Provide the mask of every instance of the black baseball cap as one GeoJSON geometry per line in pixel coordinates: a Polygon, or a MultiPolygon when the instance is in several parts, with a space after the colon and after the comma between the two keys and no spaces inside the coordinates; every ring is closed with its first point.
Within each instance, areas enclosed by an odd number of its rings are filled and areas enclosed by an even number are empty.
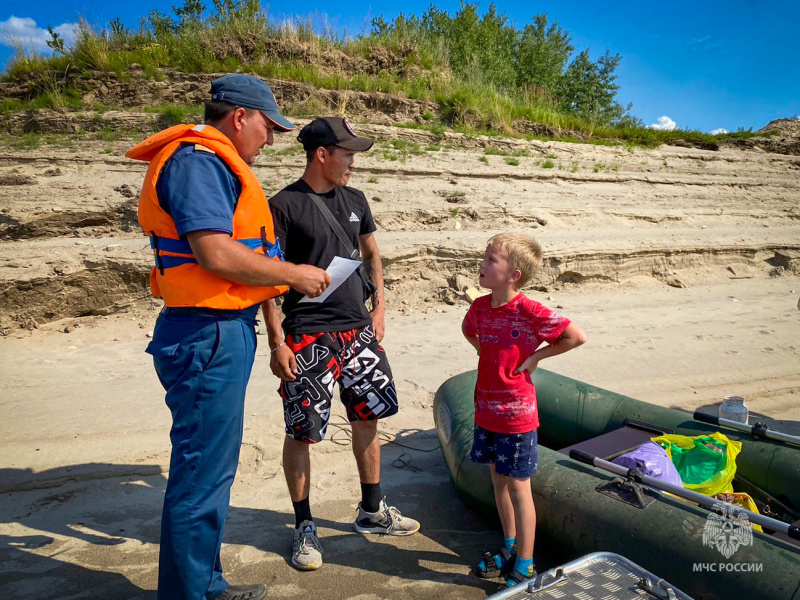
{"type": "Polygon", "coordinates": [[[336,146],[355,151],[366,151],[372,147],[374,140],[369,138],[358,137],[345,117],[318,117],[302,128],[297,138],[306,150],[314,150],[319,147],[336,146]]]}
{"type": "Polygon", "coordinates": [[[296,127],[284,117],[280,113],[272,91],[268,85],[256,77],[243,74],[227,74],[212,81],[211,94],[212,100],[219,101],[241,107],[258,110],[275,125],[275,129],[281,132],[292,131],[296,127]]]}

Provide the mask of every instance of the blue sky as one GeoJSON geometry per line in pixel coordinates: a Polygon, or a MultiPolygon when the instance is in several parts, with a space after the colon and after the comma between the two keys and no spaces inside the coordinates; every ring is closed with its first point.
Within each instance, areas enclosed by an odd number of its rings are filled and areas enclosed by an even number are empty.
{"type": "MultiPolygon", "coordinates": [[[[647,123],[710,131],[722,128],[731,132],[739,128],[759,129],[773,119],[800,115],[800,3],[795,0],[750,0],[653,2],[648,0],[611,2],[564,0],[557,2],[496,2],[499,11],[505,13],[517,28],[522,28],[537,13],[546,13],[570,34],[577,52],[588,47],[594,60],[606,50],[623,55],[617,72],[620,89],[617,100],[623,104],[633,103],[633,114],[647,123]]],[[[138,27],[141,18],[154,9],[172,14],[172,5],[181,5],[184,0],[127,2],[116,0],[42,0],[32,3],[19,0],[6,0],[0,13],[0,59],[3,65],[11,54],[7,33],[32,41],[44,52],[48,25],[65,34],[81,14],[90,24],[101,27],[118,15],[128,27],[138,27]]],[[[326,15],[328,23],[353,35],[368,31],[371,18],[381,14],[388,20],[401,12],[420,15],[430,5],[430,0],[406,0],[402,3],[377,0],[371,2],[301,3],[280,0],[263,5],[275,17],[316,15],[317,23],[326,15]]],[[[454,12],[460,7],[456,0],[437,2],[438,8],[454,12]]],[[[490,4],[478,3],[481,14],[490,4]]]]}

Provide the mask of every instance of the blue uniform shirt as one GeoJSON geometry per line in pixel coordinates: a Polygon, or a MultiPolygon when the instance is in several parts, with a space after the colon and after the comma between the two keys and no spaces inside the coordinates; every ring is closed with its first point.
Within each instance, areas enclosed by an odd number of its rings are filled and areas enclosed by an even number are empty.
{"type": "MultiPolygon", "coordinates": [[[[211,230],[233,234],[233,217],[241,190],[241,183],[222,159],[212,152],[199,149],[193,144],[186,144],[177,150],[166,162],[159,177],[156,190],[160,206],[172,217],[181,240],[192,231],[211,230]]],[[[257,315],[259,304],[242,311],[245,316],[253,318],[257,315]]]]}
{"type": "Polygon", "coordinates": [[[198,149],[191,143],[180,148],[168,159],[163,168],[157,184],[157,193],[161,207],[172,217],[181,240],[190,232],[202,230],[222,231],[232,235],[233,231],[233,216],[241,189],[241,183],[223,160],[214,153],[198,149]]]}

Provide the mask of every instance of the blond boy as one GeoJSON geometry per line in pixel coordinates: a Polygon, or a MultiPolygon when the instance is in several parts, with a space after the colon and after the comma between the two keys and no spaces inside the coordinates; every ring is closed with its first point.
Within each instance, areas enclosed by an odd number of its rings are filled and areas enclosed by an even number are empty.
{"type": "Polygon", "coordinates": [[[587,336],[580,327],[524,295],[520,290],[537,272],[541,264],[541,248],[536,241],[524,234],[498,234],[490,239],[480,266],[480,286],[491,290],[491,294],[477,299],[470,308],[462,324],[463,334],[479,353],[478,375],[475,392],[475,429],[473,446],[470,457],[475,462],[490,464],[496,502],[505,538],[504,546],[496,553],[487,553],[475,570],[481,578],[505,575],[509,588],[536,575],[533,559],[536,517],[530,482],[537,469],[537,432],[539,423],[535,389],[531,377],[541,360],[566,352],[584,343],[587,336]]]}

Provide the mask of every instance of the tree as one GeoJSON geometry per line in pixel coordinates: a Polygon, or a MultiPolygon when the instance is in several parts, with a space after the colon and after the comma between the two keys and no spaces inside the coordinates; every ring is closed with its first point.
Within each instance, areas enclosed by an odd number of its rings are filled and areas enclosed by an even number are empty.
{"type": "Polygon", "coordinates": [[[611,55],[607,50],[596,63],[591,61],[588,48],[577,55],[559,81],[557,91],[560,105],[564,110],[593,123],[609,124],[622,118],[626,110],[614,100],[619,86],[615,84],[616,76],[614,72],[622,57],[618,54],[611,55]]]}
{"type": "Polygon", "coordinates": [[[379,16],[371,20],[371,26],[372,28],[371,35],[379,37],[388,37],[392,27],[384,18],[382,15],[379,16]]]}
{"type": "Polygon", "coordinates": [[[178,26],[180,28],[190,24],[194,24],[200,22],[205,8],[202,0],[184,0],[184,5],[179,7],[173,6],[173,10],[179,19],[178,26]]]}
{"type": "MultiPolygon", "coordinates": [[[[558,22],[550,23],[546,14],[537,14],[521,31],[508,24],[508,17],[491,4],[482,16],[478,13],[478,3],[462,2],[459,9],[452,15],[432,4],[420,17],[400,14],[391,23],[380,17],[372,20],[372,36],[408,43],[431,50],[447,64],[460,81],[471,87],[483,86],[500,93],[531,101],[538,97],[556,98],[561,110],[597,124],[628,124],[633,122],[627,113],[631,107],[624,108],[614,100],[618,89],[616,71],[621,59],[620,55],[607,52],[594,63],[586,49],[572,59],[574,50],[569,33],[561,29],[558,22]]],[[[216,3],[234,0],[212,0],[216,3]]]]}
{"type": "Polygon", "coordinates": [[[516,43],[516,30],[508,25],[507,15],[497,12],[495,5],[491,4],[482,17],[478,13],[478,4],[462,3],[460,8],[453,17],[433,5],[424,13],[419,25],[428,39],[445,39],[449,52],[450,67],[464,79],[492,84],[500,88],[509,88],[515,85],[514,47],[516,43]]]}
{"type": "Polygon", "coordinates": [[[173,19],[167,15],[157,10],[153,9],[150,13],[147,19],[149,24],[152,29],[156,39],[162,39],[171,35],[177,30],[177,25],[173,19]]]}
{"type": "Polygon", "coordinates": [[[548,18],[546,14],[538,14],[533,18],[533,22],[525,27],[521,33],[516,53],[517,79],[518,86],[526,86],[533,85],[555,94],[560,79],[574,49],[568,33],[562,31],[556,20],[548,29],[548,18]]]}

